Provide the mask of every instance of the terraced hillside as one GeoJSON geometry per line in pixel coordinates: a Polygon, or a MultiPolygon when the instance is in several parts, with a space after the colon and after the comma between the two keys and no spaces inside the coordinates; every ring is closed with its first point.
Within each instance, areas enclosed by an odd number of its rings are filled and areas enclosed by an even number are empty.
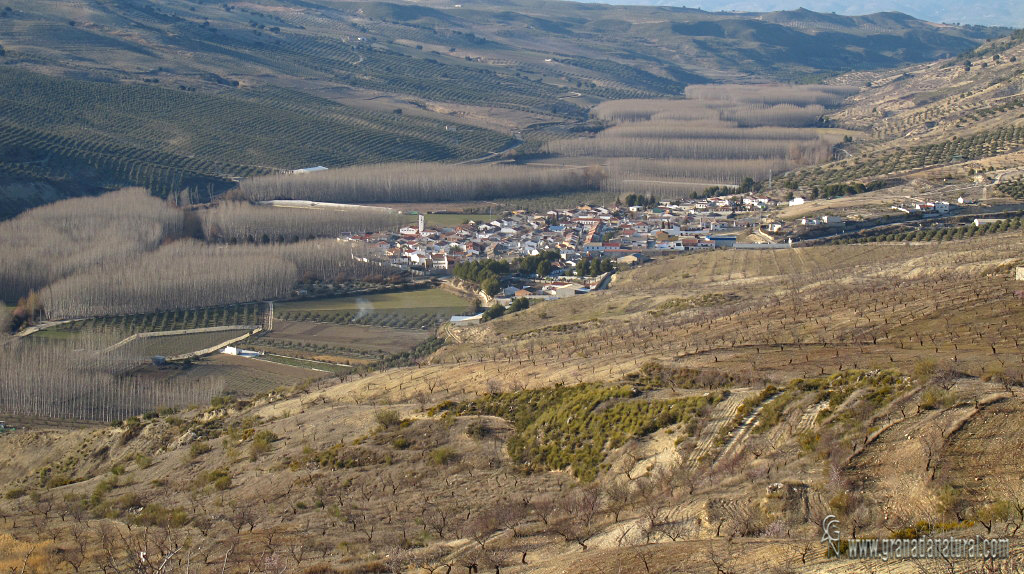
{"type": "Polygon", "coordinates": [[[133,0],[15,0],[0,8],[0,61],[4,62],[0,133],[0,218],[58,197],[138,184],[162,196],[189,190],[188,201],[202,200],[242,177],[323,164],[329,167],[400,160],[458,161],[499,152],[524,139],[543,141],[586,119],[589,106],[606,99],[677,96],[690,84],[721,80],[788,80],[814,74],[892,66],[960,52],[1003,30],[937,26],[898,16],[838,17],[828,29],[813,25],[812,13],[796,12],[764,16],[702,12],[688,9],[631,8],[563,3],[476,4],[472,7],[371,2],[295,2],[288,0],[236,5],[176,0],[158,3],[133,0]]]}
{"type": "MultiPolygon", "coordinates": [[[[513,572],[763,572],[768,567],[796,573],[969,572],[978,562],[827,559],[819,525],[826,514],[839,515],[844,536],[1009,536],[1012,556],[1021,557],[1019,468],[1007,454],[1019,443],[1009,431],[1024,414],[1021,355],[1017,350],[1024,306],[1009,271],[1018,264],[1024,239],[1019,231],[936,244],[827,246],[763,252],[721,251],[667,259],[621,274],[610,290],[547,303],[465,330],[421,364],[336,380],[302,380],[246,402],[219,396],[209,407],[152,413],[105,428],[0,433],[0,483],[4,489],[1,547],[48,572],[132,567],[142,546],[177,572],[197,563],[219,571],[259,570],[270,554],[277,568],[324,572],[373,571],[421,572],[481,568],[513,572]]],[[[194,366],[211,377],[237,366],[211,362],[194,366]]],[[[269,381],[230,382],[265,389],[269,381]]],[[[292,370],[273,373],[286,383],[292,370]]]]}
{"type": "Polygon", "coordinates": [[[991,185],[1016,174],[1024,144],[1020,137],[1024,85],[1021,81],[1021,72],[1024,67],[1024,35],[1016,34],[986,43],[977,49],[954,58],[883,73],[857,72],[833,79],[837,83],[868,88],[849,99],[845,108],[828,116],[838,125],[863,132],[836,154],[836,161],[796,172],[780,180],[783,185],[793,188],[855,182],[868,182],[913,178],[937,182],[950,179],[969,180],[974,176],[991,185]]]}

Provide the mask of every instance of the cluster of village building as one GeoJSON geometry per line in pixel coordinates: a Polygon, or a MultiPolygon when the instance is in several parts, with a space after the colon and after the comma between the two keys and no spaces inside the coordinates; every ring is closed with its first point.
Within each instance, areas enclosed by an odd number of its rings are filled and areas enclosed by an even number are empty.
{"type": "Polygon", "coordinates": [[[609,207],[589,206],[543,212],[516,211],[499,216],[467,215],[466,222],[448,227],[426,226],[422,215],[418,225],[404,227],[397,233],[377,233],[356,237],[383,251],[392,266],[418,272],[444,274],[460,262],[484,258],[499,259],[515,259],[554,250],[559,252],[561,258],[554,266],[551,275],[575,275],[576,266],[585,259],[597,257],[616,260],[619,264],[633,264],[648,257],[669,252],[704,250],[733,245],[738,234],[746,232],[760,223],[760,212],[776,205],[774,199],[746,196],[732,196],[674,202],[661,202],[656,206],[609,207]]]}

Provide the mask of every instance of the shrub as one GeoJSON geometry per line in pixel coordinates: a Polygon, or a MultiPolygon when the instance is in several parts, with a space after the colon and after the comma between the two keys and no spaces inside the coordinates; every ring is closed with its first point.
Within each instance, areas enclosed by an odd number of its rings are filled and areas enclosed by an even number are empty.
{"type": "Polygon", "coordinates": [[[397,411],[393,409],[386,409],[375,412],[375,421],[383,428],[391,428],[400,425],[402,420],[401,417],[397,411]]]}
{"type": "Polygon", "coordinates": [[[443,466],[454,462],[460,457],[451,447],[441,447],[434,450],[430,453],[430,462],[436,465],[443,466]]]}
{"type": "Polygon", "coordinates": [[[223,491],[229,489],[232,484],[232,480],[230,476],[221,476],[213,481],[213,485],[215,489],[219,491],[223,491]]]}
{"type": "Polygon", "coordinates": [[[211,451],[213,447],[206,441],[195,441],[190,445],[189,454],[189,458],[192,459],[198,458],[198,457],[211,451]]]}
{"type": "Polygon", "coordinates": [[[481,439],[487,436],[491,433],[491,429],[482,421],[478,420],[470,423],[467,427],[467,435],[474,438],[481,439]]]}
{"type": "Polygon", "coordinates": [[[260,454],[264,454],[270,451],[272,447],[272,443],[280,439],[276,434],[268,430],[262,430],[253,434],[253,440],[250,446],[250,456],[251,460],[256,460],[260,454]]]}
{"type": "Polygon", "coordinates": [[[930,410],[940,408],[945,408],[951,406],[953,399],[952,393],[935,386],[930,386],[922,392],[921,398],[919,403],[919,407],[924,410],[930,410]]]}
{"type": "Polygon", "coordinates": [[[211,471],[200,473],[195,482],[196,488],[201,488],[207,485],[212,485],[216,490],[221,491],[229,489],[233,483],[229,471],[225,468],[220,468],[211,471]]]}
{"type": "Polygon", "coordinates": [[[549,388],[488,395],[478,400],[463,404],[443,403],[431,411],[464,415],[481,414],[504,417],[515,425],[515,431],[508,443],[509,454],[515,460],[527,466],[561,469],[571,466],[576,477],[585,481],[593,480],[609,451],[622,445],[631,438],[646,435],[668,426],[689,421],[706,406],[721,400],[721,394],[662,401],[633,400],[642,395],[635,385],[604,386],[593,382],[572,387],[558,386],[549,388]]]}
{"type": "Polygon", "coordinates": [[[144,506],[135,519],[135,523],[144,526],[157,526],[179,528],[190,522],[188,514],[184,509],[176,508],[167,508],[157,503],[151,503],[144,506]]]}
{"type": "Polygon", "coordinates": [[[23,497],[27,492],[25,488],[16,487],[8,490],[5,494],[5,498],[9,500],[14,500],[23,497]]]}

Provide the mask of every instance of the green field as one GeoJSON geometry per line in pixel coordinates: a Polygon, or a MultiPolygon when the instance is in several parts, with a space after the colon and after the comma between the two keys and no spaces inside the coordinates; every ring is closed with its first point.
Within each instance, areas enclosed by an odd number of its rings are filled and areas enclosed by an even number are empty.
{"type": "Polygon", "coordinates": [[[376,294],[361,296],[351,296],[288,302],[275,304],[275,318],[296,321],[313,321],[336,322],[338,318],[347,316],[356,317],[362,311],[366,314],[385,314],[413,316],[443,314],[456,314],[467,311],[471,303],[464,298],[439,288],[426,289],[376,294]]]}

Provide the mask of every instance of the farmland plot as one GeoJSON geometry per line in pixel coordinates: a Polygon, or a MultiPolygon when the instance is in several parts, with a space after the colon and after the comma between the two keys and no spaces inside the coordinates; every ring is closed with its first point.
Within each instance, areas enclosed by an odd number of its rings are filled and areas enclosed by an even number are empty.
{"type": "Polygon", "coordinates": [[[436,327],[453,315],[467,312],[470,306],[466,299],[440,289],[422,290],[288,302],[276,304],[274,330],[253,344],[261,350],[305,358],[364,359],[375,359],[410,350],[430,337],[436,327]]]}

